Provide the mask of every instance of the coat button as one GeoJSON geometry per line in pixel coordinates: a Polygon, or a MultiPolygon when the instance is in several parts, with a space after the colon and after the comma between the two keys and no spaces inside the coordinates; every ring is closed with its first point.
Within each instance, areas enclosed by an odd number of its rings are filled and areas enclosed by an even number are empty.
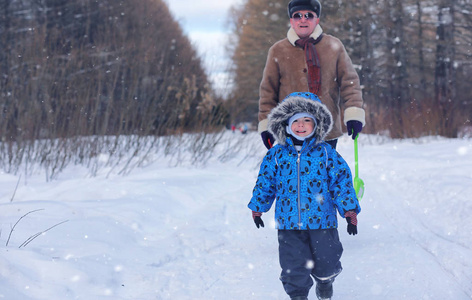
{"type": "Polygon", "coordinates": [[[303,70],[304,73],[307,73],[307,69],[305,67],[303,70]]]}

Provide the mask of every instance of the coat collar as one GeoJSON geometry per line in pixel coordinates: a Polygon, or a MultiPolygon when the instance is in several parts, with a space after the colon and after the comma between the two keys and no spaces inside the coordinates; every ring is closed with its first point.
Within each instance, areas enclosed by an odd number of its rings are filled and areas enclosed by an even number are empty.
{"type": "MultiPolygon", "coordinates": [[[[295,43],[300,38],[296,33],[295,31],[291,26],[287,33],[287,37],[290,43],[294,46],[296,46],[295,43]]],[[[313,33],[309,36],[312,37],[316,40],[323,32],[323,31],[320,25],[318,24],[315,28],[313,32],[313,33]]]]}

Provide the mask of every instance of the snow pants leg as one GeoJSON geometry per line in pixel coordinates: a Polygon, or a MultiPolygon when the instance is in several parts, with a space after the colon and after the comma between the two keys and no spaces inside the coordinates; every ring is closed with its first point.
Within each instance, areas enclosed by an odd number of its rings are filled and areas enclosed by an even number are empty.
{"type": "Polygon", "coordinates": [[[313,284],[312,275],[317,282],[332,282],[334,279],[342,270],[340,259],[343,251],[342,244],[340,243],[337,229],[331,229],[309,230],[278,230],[279,252],[279,260],[282,270],[280,278],[286,292],[290,297],[303,296],[308,296],[309,291],[313,284]]]}

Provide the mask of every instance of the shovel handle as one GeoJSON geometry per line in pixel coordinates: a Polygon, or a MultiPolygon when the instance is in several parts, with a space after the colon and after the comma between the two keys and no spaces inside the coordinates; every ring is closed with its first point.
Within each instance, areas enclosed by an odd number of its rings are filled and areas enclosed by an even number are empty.
{"type": "Polygon", "coordinates": [[[359,173],[358,164],[358,139],[359,133],[354,140],[354,146],[355,162],[355,177],[358,177],[359,173]]]}

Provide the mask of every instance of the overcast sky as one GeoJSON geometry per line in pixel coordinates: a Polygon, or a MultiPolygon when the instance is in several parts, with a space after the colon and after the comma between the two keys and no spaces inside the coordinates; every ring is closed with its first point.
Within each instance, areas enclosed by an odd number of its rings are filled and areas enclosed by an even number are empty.
{"type": "Polygon", "coordinates": [[[222,72],[229,61],[224,50],[224,46],[228,32],[227,23],[229,7],[245,2],[242,0],[165,0],[175,18],[181,25],[184,31],[188,36],[196,47],[204,61],[207,70],[210,75],[211,79],[217,86],[216,88],[223,88],[227,83],[227,77],[222,72]]]}

